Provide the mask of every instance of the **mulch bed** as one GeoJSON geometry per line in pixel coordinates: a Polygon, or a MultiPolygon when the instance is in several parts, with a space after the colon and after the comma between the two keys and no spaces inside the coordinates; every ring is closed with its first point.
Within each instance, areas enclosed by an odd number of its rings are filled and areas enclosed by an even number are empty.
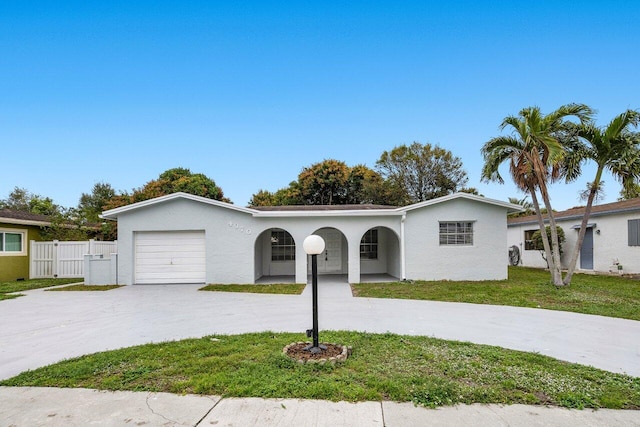
{"type": "Polygon", "coordinates": [[[287,345],[283,350],[283,354],[284,354],[301,364],[308,363],[321,363],[319,364],[341,362],[345,360],[350,353],[351,348],[344,346],[331,343],[321,343],[328,348],[318,353],[313,353],[304,349],[311,344],[303,341],[287,345]]]}

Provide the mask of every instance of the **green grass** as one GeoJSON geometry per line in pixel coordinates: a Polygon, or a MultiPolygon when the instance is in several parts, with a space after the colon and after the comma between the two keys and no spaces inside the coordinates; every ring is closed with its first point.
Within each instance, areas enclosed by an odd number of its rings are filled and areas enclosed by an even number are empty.
{"type": "Polygon", "coordinates": [[[231,284],[227,285],[223,284],[210,284],[198,290],[205,291],[236,292],[272,294],[293,294],[298,295],[302,293],[306,285],[304,284],[247,284],[243,285],[237,284],[231,284]]]}
{"type": "Polygon", "coordinates": [[[49,289],[45,291],[105,291],[122,287],[124,285],[90,285],[78,284],[74,285],[49,289]]]}
{"type": "Polygon", "coordinates": [[[229,336],[223,335],[156,344],[150,344],[80,357],[24,373],[0,383],[4,386],[86,387],[96,389],[208,394],[227,396],[278,398],[301,398],[354,401],[377,400],[406,401],[430,407],[463,403],[483,403],[553,405],[575,408],[595,408],[640,409],[640,379],[564,362],[543,355],[514,351],[490,346],[440,340],[434,338],[351,332],[321,332],[321,341],[353,345],[353,353],[345,363],[334,365],[300,365],[282,354],[283,347],[302,338],[300,334],[255,333],[229,336]]]}
{"type": "Polygon", "coordinates": [[[83,280],[75,278],[77,279],[37,279],[21,281],[0,282],[0,300],[11,299],[24,295],[22,294],[15,294],[18,292],[49,287],[73,283],[76,283],[83,280]]]}
{"type": "Polygon", "coordinates": [[[460,282],[448,281],[426,281],[381,283],[364,283],[352,285],[353,295],[362,297],[393,298],[443,301],[503,305],[549,309],[630,319],[640,321],[640,281],[623,277],[579,274],[574,275],[571,286],[562,288],[557,288],[550,284],[549,273],[544,270],[520,267],[509,267],[509,280],[503,281],[460,282]]]}

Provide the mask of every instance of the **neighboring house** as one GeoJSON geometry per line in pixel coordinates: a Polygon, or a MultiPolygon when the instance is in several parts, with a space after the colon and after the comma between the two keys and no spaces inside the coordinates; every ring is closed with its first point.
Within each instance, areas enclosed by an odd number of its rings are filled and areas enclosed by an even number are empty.
{"type": "Polygon", "coordinates": [[[38,241],[42,240],[40,233],[41,227],[50,225],[49,217],[41,215],[24,212],[2,209],[0,212],[0,281],[11,281],[19,279],[27,279],[29,276],[29,264],[30,260],[29,247],[29,241],[32,240],[38,241]]]}
{"type": "Polygon", "coordinates": [[[454,280],[507,279],[507,247],[506,221],[507,213],[520,210],[519,206],[464,193],[459,193],[400,208],[368,205],[296,206],[247,208],[183,193],[176,193],[103,212],[103,218],[118,221],[118,242],[117,282],[122,284],[201,283],[254,283],[262,278],[287,276],[288,281],[306,283],[310,265],[301,243],[308,235],[319,234],[327,242],[324,254],[319,256],[318,269],[320,274],[345,274],[350,282],[360,282],[369,275],[384,275],[399,279],[454,280]]]}
{"type": "MultiPolygon", "coordinates": [[[[582,271],[609,272],[617,272],[620,264],[623,268],[622,273],[640,274],[640,198],[593,206],[576,268],[582,271]]],[[[534,249],[531,240],[532,234],[540,228],[535,216],[508,218],[508,246],[516,245],[520,250],[522,266],[548,267],[538,251],[534,249]]],[[[564,230],[566,241],[563,246],[562,265],[566,268],[577,240],[578,234],[584,211],[584,206],[555,213],[556,223],[564,230]]]]}

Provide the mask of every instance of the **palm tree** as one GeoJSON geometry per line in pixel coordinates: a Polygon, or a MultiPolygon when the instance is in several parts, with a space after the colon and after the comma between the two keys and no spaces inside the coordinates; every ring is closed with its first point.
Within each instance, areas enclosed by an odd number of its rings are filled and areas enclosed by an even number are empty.
{"type": "MultiPolygon", "coordinates": [[[[568,267],[568,271],[563,281],[565,285],[569,285],[576,266],[578,255],[583,242],[593,202],[602,183],[601,178],[605,169],[611,172],[613,176],[621,182],[624,188],[628,188],[634,184],[640,176],[640,138],[637,133],[631,133],[630,128],[640,125],[640,112],[632,110],[628,110],[613,119],[606,128],[598,128],[591,122],[583,124],[577,127],[577,134],[581,140],[585,141],[586,145],[579,151],[583,160],[593,160],[597,165],[595,178],[589,185],[587,201],[578,237],[568,267]]],[[[576,167],[579,169],[579,162],[576,167]]]]}
{"type": "Polygon", "coordinates": [[[531,215],[535,213],[533,209],[533,204],[527,200],[528,196],[523,197],[525,198],[520,199],[513,197],[508,198],[509,203],[520,205],[523,209],[523,211],[513,213],[507,215],[510,217],[518,217],[531,215]]]}
{"type": "Polygon", "coordinates": [[[541,231],[545,227],[537,196],[538,190],[545,205],[549,219],[551,232],[551,242],[549,242],[545,232],[542,240],[551,273],[553,285],[563,286],[558,239],[555,221],[548,191],[548,184],[562,177],[567,177],[571,171],[567,171],[565,158],[574,158],[567,155],[566,147],[572,146],[571,141],[576,140],[574,128],[566,119],[572,116],[578,118],[582,124],[591,117],[592,111],[588,106],[581,104],[567,104],[547,115],[542,114],[539,107],[529,107],[521,110],[517,116],[507,116],[499,128],[503,130],[509,127],[513,130],[512,136],[498,136],[485,143],[481,151],[485,160],[481,180],[504,182],[499,172],[499,166],[508,159],[510,166],[510,173],[517,187],[530,195],[541,231]]]}

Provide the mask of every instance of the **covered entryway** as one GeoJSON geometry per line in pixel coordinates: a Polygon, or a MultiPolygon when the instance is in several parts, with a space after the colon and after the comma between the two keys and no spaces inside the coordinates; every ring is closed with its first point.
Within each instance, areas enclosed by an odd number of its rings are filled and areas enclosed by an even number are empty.
{"type": "Polygon", "coordinates": [[[346,247],[346,240],[341,232],[334,228],[322,228],[313,233],[323,238],[325,242],[325,249],[324,253],[318,256],[318,274],[339,274],[346,273],[345,268],[347,263],[342,256],[347,254],[346,247]]]}
{"type": "Polygon", "coordinates": [[[263,232],[257,237],[254,247],[254,254],[255,258],[254,263],[254,279],[256,283],[291,283],[295,282],[295,270],[296,248],[295,241],[289,232],[280,228],[272,228],[263,232]]]}
{"type": "Polygon", "coordinates": [[[173,284],[206,283],[205,231],[163,231],[161,232],[135,232],[135,284],[173,284]]]}
{"type": "Polygon", "coordinates": [[[401,276],[401,266],[400,243],[399,238],[394,231],[386,227],[375,227],[366,231],[362,237],[360,243],[360,282],[382,282],[399,280],[401,276]]]}

